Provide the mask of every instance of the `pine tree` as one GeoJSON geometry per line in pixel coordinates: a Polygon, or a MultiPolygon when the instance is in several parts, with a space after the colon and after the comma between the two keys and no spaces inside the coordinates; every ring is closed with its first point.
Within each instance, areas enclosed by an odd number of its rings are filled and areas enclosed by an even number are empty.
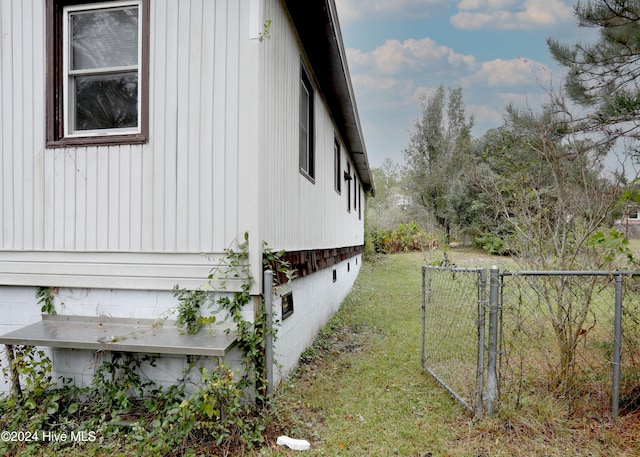
{"type": "Polygon", "coordinates": [[[640,139],[640,54],[640,0],[596,0],[585,3],[578,3],[574,11],[581,27],[599,28],[599,39],[592,44],[580,43],[572,45],[565,45],[553,39],[548,39],[548,46],[554,58],[569,70],[565,86],[569,97],[590,111],[581,124],[582,129],[586,131],[601,131],[605,133],[605,138],[609,143],[623,136],[640,139]]]}

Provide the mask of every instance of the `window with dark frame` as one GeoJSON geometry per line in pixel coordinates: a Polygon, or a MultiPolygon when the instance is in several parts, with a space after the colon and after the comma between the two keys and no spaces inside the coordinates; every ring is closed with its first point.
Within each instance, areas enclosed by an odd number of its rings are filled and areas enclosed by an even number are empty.
{"type": "Polygon", "coordinates": [[[294,307],[293,296],[292,291],[282,296],[281,309],[281,318],[283,321],[289,317],[294,313],[294,307]]]}
{"type": "Polygon", "coordinates": [[[360,184],[358,186],[358,219],[361,220],[362,218],[362,202],[361,198],[362,194],[362,188],[360,184]]]}
{"type": "Polygon", "coordinates": [[[47,36],[47,147],[106,144],[137,144],[146,142],[148,138],[148,72],[149,50],[149,0],[125,0],[94,2],[80,2],[76,0],[46,0],[47,36]]]}
{"type": "Polygon", "coordinates": [[[357,191],[358,185],[357,174],[354,173],[353,186],[353,193],[354,191],[353,198],[353,206],[354,210],[357,209],[357,191]]]}
{"type": "Polygon", "coordinates": [[[336,137],[334,140],[334,185],[335,191],[339,194],[341,194],[341,184],[342,180],[341,173],[341,156],[340,143],[336,137]]]}
{"type": "Polygon", "coordinates": [[[300,126],[299,141],[299,153],[300,171],[313,182],[315,177],[314,150],[314,91],[309,77],[303,66],[301,65],[299,113],[299,122],[300,126]]]}
{"type": "Polygon", "coordinates": [[[351,167],[350,163],[347,163],[347,170],[345,176],[346,181],[347,179],[347,211],[351,213],[351,183],[352,179],[351,172],[351,167]]]}

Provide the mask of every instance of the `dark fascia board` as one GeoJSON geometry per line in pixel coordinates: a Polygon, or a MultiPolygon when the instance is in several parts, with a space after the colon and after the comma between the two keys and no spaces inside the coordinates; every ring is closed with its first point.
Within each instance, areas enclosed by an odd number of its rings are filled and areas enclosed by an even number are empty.
{"type": "Polygon", "coordinates": [[[366,191],[375,194],[375,186],[370,168],[346,58],[334,0],[283,0],[292,20],[321,91],[354,163],[361,181],[366,191]]]}

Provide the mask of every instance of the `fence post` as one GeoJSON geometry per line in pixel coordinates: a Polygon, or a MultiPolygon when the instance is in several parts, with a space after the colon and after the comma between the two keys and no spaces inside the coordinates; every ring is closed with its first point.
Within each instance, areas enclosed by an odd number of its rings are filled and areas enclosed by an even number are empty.
{"type": "Polygon", "coordinates": [[[478,286],[479,290],[478,317],[478,349],[477,372],[476,401],[476,418],[481,419],[483,415],[483,401],[484,379],[485,332],[486,324],[485,311],[487,304],[487,270],[482,268],[479,272],[479,282],[478,286]]]}
{"type": "Polygon", "coordinates": [[[421,366],[424,368],[426,364],[425,347],[426,321],[426,268],[424,265],[422,268],[422,303],[421,307],[422,317],[422,335],[421,358],[421,366]]]}
{"type": "Polygon", "coordinates": [[[618,273],[615,277],[615,304],[614,327],[614,344],[613,367],[612,411],[613,417],[617,417],[619,413],[619,404],[620,384],[621,376],[620,371],[621,355],[622,333],[622,314],[623,310],[622,299],[622,274],[618,273]]]}
{"type": "Polygon", "coordinates": [[[485,408],[487,416],[493,416],[497,398],[498,385],[497,366],[498,342],[498,324],[499,296],[499,268],[493,265],[490,270],[490,292],[489,315],[488,357],[487,370],[486,403],[485,408]]]}

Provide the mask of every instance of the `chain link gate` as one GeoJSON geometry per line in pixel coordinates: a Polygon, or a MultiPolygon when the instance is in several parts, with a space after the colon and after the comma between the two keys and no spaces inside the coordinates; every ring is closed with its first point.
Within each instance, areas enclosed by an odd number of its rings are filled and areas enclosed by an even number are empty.
{"type": "Polygon", "coordinates": [[[422,270],[422,367],[443,387],[468,410],[480,417],[483,411],[481,393],[484,389],[484,363],[485,351],[478,348],[484,348],[485,332],[486,283],[487,277],[485,269],[446,268],[424,266],[422,270]]]}
{"type": "Polygon", "coordinates": [[[541,271],[501,272],[497,269],[432,267],[424,266],[422,272],[422,367],[458,401],[478,418],[495,413],[498,406],[513,410],[545,402],[561,405],[559,409],[573,416],[589,414],[606,415],[640,411],[640,272],[570,271],[541,271]]]}

